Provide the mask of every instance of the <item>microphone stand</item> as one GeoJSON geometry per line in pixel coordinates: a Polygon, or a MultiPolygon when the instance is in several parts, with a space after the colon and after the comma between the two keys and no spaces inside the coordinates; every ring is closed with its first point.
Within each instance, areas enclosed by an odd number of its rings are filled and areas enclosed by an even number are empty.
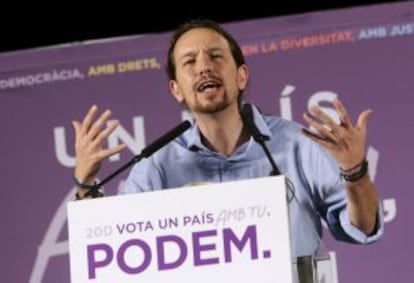
{"type": "Polygon", "coordinates": [[[280,175],[279,169],[278,168],[268,148],[265,143],[265,141],[269,139],[268,137],[264,136],[260,137],[261,140],[259,142],[259,138],[252,137],[262,146],[262,147],[270,163],[271,163],[272,169],[270,176],[275,176],[280,175]],[[265,138],[267,139],[263,139],[263,137],[265,138]]]}
{"type": "Polygon", "coordinates": [[[147,158],[157,151],[162,147],[180,135],[184,132],[191,127],[191,123],[187,120],[185,120],[162,136],[146,147],[141,151],[141,153],[135,156],[128,162],[98,183],[95,183],[91,189],[84,196],[90,196],[93,198],[102,197],[103,193],[99,190],[102,186],[128,168],[134,164],[138,163],[140,161],[145,158],[147,158]]]}
{"type": "MultiPolygon", "coordinates": [[[[261,133],[255,124],[253,118],[252,106],[246,103],[242,107],[240,112],[243,123],[252,136],[255,141],[260,144],[264,151],[272,167],[272,172],[269,174],[272,176],[276,176],[281,174],[265,142],[269,140],[269,137],[261,133]]],[[[299,283],[316,283],[317,275],[316,264],[313,256],[301,256],[296,259],[297,265],[297,272],[299,283]]],[[[288,197],[288,202],[295,197],[293,185],[291,183],[289,179],[286,178],[288,191],[293,195],[288,197]]],[[[301,206],[300,202],[299,204],[300,208],[301,206]]]]}
{"type": "Polygon", "coordinates": [[[281,174],[265,142],[269,140],[269,137],[261,133],[255,124],[253,120],[253,116],[252,107],[251,105],[246,103],[242,107],[240,112],[243,123],[252,136],[255,141],[260,145],[265,153],[267,158],[271,164],[272,170],[270,174],[270,176],[276,176],[281,174]]]}

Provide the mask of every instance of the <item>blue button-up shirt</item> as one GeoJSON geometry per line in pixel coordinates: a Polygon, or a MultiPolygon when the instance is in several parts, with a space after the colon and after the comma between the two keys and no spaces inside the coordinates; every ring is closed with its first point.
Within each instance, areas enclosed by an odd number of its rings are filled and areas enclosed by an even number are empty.
{"type": "MultiPolygon", "coordinates": [[[[270,138],[266,143],[281,174],[287,177],[291,182],[295,197],[289,206],[290,211],[291,231],[294,256],[311,255],[317,256],[324,247],[321,237],[322,233],[321,218],[325,221],[333,236],[338,240],[355,243],[371,243],[377,240],[383,233],[383,217],[380,209],[378,213],[376,232],[368,237],[361,231],[350,223],[346,207],[346,194],[344,181],[340,176],[340,172],[336,161],[320,146],[303,135],[299,124],[277,117],[263,115],[253,106],[253,115],[254,121],[261,133],[270,138]]],[[[122,194],[143,192],[171,188],[176,188],[199,182],[206,183],[222,182],[268,176],[272,170],[271,164],[267,158],[261,146],[256,142],[252,138],[238,148],[232,155],[228,156],[209,150],[201,141],[201,136],[197,127],[194,123],[189,130],[148,158],[134,165],[121,192],[122,194]]]]}

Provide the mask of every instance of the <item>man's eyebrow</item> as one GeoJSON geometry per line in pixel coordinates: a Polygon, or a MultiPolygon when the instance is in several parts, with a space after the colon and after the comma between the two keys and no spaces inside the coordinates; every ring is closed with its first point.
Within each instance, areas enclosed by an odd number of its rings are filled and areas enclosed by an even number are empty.
{"type": "MultiPolygon", "coordinates": [[[[198,50],[189,50],[184,53],[180,55],[179,54],[178,60],[182,60],[187,58],[196,56],[196,55],[198,52],[198,50]]],[[[210,53],[212,52],[216,52],[218,51],[222,52],[223,50],[223,48],[219,47],[210,47],[209,49],[208,47],[206,51],[210,53]]]]}

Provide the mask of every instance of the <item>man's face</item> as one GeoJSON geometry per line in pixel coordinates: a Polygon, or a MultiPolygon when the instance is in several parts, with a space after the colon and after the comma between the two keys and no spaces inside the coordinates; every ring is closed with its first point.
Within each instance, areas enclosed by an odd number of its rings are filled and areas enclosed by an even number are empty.
{"type": "Polygon", "coordinates": [[[238,68],[232,56],[229,45],[225,38],[215,31],[207,28],[195,28],[183,34],[177,42],[173,54],[176,67],[176,80],[170,80],[170,89],[177,101],[184,103],[193,113],[212,114],[222,111],[232,105],[237,107],[237,100],[240,90],[244,89],[246,85],[248,76],[247,66],[244,65],[238,68]]]}

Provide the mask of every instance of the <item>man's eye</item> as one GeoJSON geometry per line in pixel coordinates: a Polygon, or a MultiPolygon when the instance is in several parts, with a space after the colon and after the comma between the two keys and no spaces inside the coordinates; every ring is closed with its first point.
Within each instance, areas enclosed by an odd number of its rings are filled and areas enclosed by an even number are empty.
{"type": "Polygon", "coordinates": [[[191,59],[184,61],[184,65],[191,64],[195,63],[195,59],[191,59]]]}

